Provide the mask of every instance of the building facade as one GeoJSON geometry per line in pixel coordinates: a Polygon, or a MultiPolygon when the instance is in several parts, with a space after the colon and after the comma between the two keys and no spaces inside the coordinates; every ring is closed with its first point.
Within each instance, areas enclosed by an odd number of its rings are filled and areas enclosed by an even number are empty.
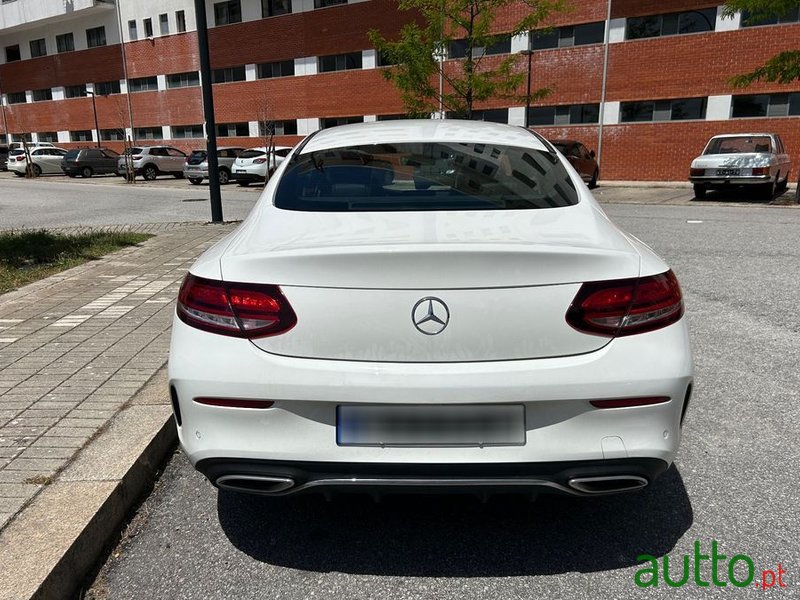
{"type": "MultiPolygon", "coordinates": [[[[530,49],[531,87],[550,87],[551,93],[527,110],[528,124],[550,138],[577,138],[598,151],[603,180],[685,180],[689,162],[715,133],[773,131],[782,135],[791,153],[800,153],[800,81],[785,85],[760,83],[743,90],[730,87],[730,77],[753,69],[781,50],[800,48],[800,16],[796,13],[765,23],[749,23],[739,15],[724,19],[719,3],[696,0],[584,0],[549,21],[550,29],[517,36],[486,50],[487,62],[530,49]]],[[[73,147],[97,143],[119,149],[126,134],[141,144],[161,140],[186,150],[201,146],[204,132],[194,8],[192,0],[2,0],[0,7],[0,143],[23,137],[73,147]]],[[[398,93],[381,75],[380,59],[366,35],[373,28],[391,39],[414,15],[399,11],[394,0],[206,0],[217,127],[220,145],[262,146],[266,128],[274,126],[277,144],[293,143],[317,129],[344,123],[396,117],[404,112],[398,93]]],[[[523,126],[527,119],[525,103],[497,100],[479,107],[478,117],[523,126]]],[[[509,30],[525,8],[521,4],[508,8],[497,23],[498,33],[509,30]]],[[[463,47],[456,42],[449,47],[449,61],[463,56],[463,47]]],[[[527,72],[527,55],[520,55],[516,67],[527,72]]]]}

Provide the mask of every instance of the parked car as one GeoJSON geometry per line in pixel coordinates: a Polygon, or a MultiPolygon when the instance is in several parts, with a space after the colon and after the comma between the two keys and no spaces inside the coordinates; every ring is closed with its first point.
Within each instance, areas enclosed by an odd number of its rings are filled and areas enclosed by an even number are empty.
{"type": "Polygon", "coordinates": [[[9,154],[9,146],[2,144],[4,145],[0,145],[0,170],[4,171],[8,170],[7,166],[7,162],[9,154]]]}
{"type": "Polygon", "coordinates": [[[689,179],[693,184],[695,196],[700,199],[705,197],[708,189],[717,190],[740,186],[751,188],[764,198],[769,199],[773,198],[776,192],[783,192],[787,188],[791,165],[790,159],[778,134],[770,133],[755,133],[751,134],[725,134],[712,137],[701,154],[691,162],[689,179]]]}
{"type": "Polygon", "coordinates": [[[190,266],[179,293],[169,356],[169,385],[179,436],[187,457],[214,485],[232,490],[277,495],[317,490],[411,491],[462,488],[481,491],[550,492],[586,496],[642,489],[667,470],[677,453],[693,379],[693,365],[680,285],[669,266],[643,243],[614,226],[563,156],[536,133],[519,127],[474,121],[397,120],[332,127],[311,134],[290,154],[244,224],[190,266]]]}
{"type": "Polygon", "coordinates": [[[61,168],[64,173],[71,177],[75,177],[80,174],[83,178],[88,178],[95,174],[115,174],[117,171],[117,162],[120,155],[112,150],[104,148],[86,148],[82,149],[70,149],[61,161],[61,168]]]}
{"type": "Polygon", "coordinates": [[[588,150],[583,143],[576,140],[560,139],[550,141],[567,159],[591,190],[596,187],[599,175],[599,167],[595,158],[595,154],[594,150],[588,150]]]}
{"type": "MultiPolygon", "coordinates": [[[[198,185],[209,176],[208,168],[207,153],[205,149],[191,151],[193,152],[186,158],[183,170],[184,176],[188,179],[191,184],[198,185]]],[[[218,177],[220,184],[227,184],[231,177],[231,173],[233,166],[235,160],[244,149],[243,147],[222,147],[217,149],[219,173],[218,177]]]]}
{"type": "MultiPolygon", "coordinates": [[[[233,179],[241,186],[246,186],[254,182],[262,182],[266,180],[268,168],[267,147],[255,147],[243,151],[235,160],[233,166],[233,179]]],[[[271,175],[293,148],[285,146],[275,146],[274,153],[269,162],[269,172],[271,175]]]]}
{"type": "MultiPolygon", "coordinates": [[[[31,159],[31,171],[34,176],[38,176],[42,174],[61,174],[61,160],[68,153],[66,149],[49,146],[29,146],[29,152],[31,159]]],[[[9,156],[8,163],[8,168],[18,176],[22,177],[26,175],[27,158],[24,150],[16,150],[9,156]]]]}
{"type": "Polygon", "coordinates": [[[124,177],[126,173],[125,155],[130,153],[133,163],[134,174],[142,175],[145,180],[154,180],[161,174],[172,175],[177,178],[183,178],[183,167],[187,155],[182,151],[174,147],[160,145],[158,146],[141,146],[128,149],[117,159],[117,173],[124,177]]]}
{"type": "MultiPolygon", "coordinates": [[[[30,142],[27,144],[29,148],[40,147],[55,147],[54,143],[41,141],[36,143],[30,142]]],[[[14,150],[24,150],[25,143],[20,141],[16,141],[9,144],[9,149],[13,151],[14,150]]]]}

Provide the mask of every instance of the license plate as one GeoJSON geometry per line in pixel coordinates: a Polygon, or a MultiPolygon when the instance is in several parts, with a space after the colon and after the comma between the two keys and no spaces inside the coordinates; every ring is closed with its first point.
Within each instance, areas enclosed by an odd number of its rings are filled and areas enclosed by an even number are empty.
{"type": "Polygon", "coordinates": [[[716,169],[716,176],[740,176],[740,169],[716,169]]]}
{"type": "Polygon", "coordinates": [[[247,172],[244,170],[238,170],[238,168],[235,172],[239,174],[243,174],[247,172]]]}
{"type": "Polygon", "coordinates": [[[524,405],[339,405],[337,409],[337,445],[342,446],[394,446],[441,447],[464,446],[523,446],[526,440],[524,405]]]}

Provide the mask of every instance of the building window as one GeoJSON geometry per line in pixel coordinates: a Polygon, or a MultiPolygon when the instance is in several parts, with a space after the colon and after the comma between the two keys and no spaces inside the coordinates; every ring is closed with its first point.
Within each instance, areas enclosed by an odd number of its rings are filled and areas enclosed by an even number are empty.
{"type": "Polygon", "coordinates": [[[564,125],[587,124],[598,123],[599,119],[599,103],[593,104],[585,104],[556,106],[534,107],[530,108],[528,115],[528,122],[530,126],[541,125],[564,125]]]}
{"type": "Polygon", "coordinates": [[[70,98],[83,97],[87,95],[86,90],[86,84],[81,84],[79,85],[69,86],[65,86],[64,90],[65,98],[70,98]]]}
{"type": "Polygon", "coordinates": [[[621,102],[620,122],[630,122],[671,121],[696,119],[705,119],[707,98],[673,99],[667,100],[645,101],[621,102]]]}
{"type": "Polygon", "coordinates": [[[26,103],[27,99],[26,98],[26,94],[23,90],[22,92],[15,92],[7,93],[7,100],[8,104],[15,104],[26,103]]]}
{"type": "Polygon", "coordinates": [[[716,7],[706,9],[640,17],[629,17],[626,22],[626,40],[692,33],[714,31],[716,22],[716,7]]]}
{"type": "Polygon", "coordinates": [[[128,89],[131,93],[135,92],[154,91],[158,90],[157,76],[152,76],[150,77],[134,78],[128,80],[128,89]]]}
{"type": "Polygon", "coordinates": [[[45,56],[47,55],[46,42],[44,38],[39,39],[30,41],[30,47],[31,57],[33,58],[45,56]]]}
{"type": "Polygon", "coordinates": [[[349,124],[360,123],[364,122],[363,116],[353,116],[349,117],[322,118],[320,122],[322,129],[349,124]]]}
{"type": "Polygon", "coordinates": [[[292,10],[291,0],[261,0],[262,14],[262,18],[265,17],[276,16],[286,14],[290,14],[292,10]]]}
{"type": "Polygon", "coordinates": [[[137,40],[138,38],[137,24],[136,20],[128,20],[129,35],[129,39],[133,41],[137,40]]]}
{"type": "Polygon", "coordinates": [[[182,126],[172,126],[172,139],[191,138],[203,138],[203,125],[184,125],[182,126]]]}
{"type": "Polygon", "coordinates": [[[38,142],[47,142],[54,143],[58,142],[58,137],[57,132],[40,132],[37,134],[38,142]]]}
{"type": "Polygon", "coordinates": [[[249,136],[249,124],[246,122],[241,122],[239,123],[225,123],[217,125],[217,135],[220,137],[245,137],[249,136]]]}
{"type": "Polygon", "coordinates": [[[508,122],[508,108],[503,108],[501,109],[496,109],[478,110],[472,112],[472,120],[483,121],[507,124],[508,122]]]}
{"type": "Polygon", "coordinates": [[[600,43],[604,42],[605,26],[604,22],[595,22],[577,25],[560,27],[547,31],[534,31],[530,32],[531,38],[531,49],[535,50],[576,46],[581,45],[600,43]]]}
{"type": "Polygon", "coordinates": [[[42,88],[44,89],[33,90],[32,95],[33,101],[35,102],[52,100],[52,88],[42,88]]]}
{"type": "Polygon", "coordinates": [[[243,81],[246,79],[245,72],[245,65],[240,66],[224,68],[212,70],[212,83],[223,83],[239,81],[243,81]]]}
{"type": "Polygon", "coordinates": [[[163,132],[162,127],[159,126],[155,127],[144,127],[136,128],[134,132],[134,138],[137,140],[159,140],[163,139],[163,132]]]}
{"type": "Polygon", "coordinates": [[[377,121],[389,121],[405,119],[408,117],[404,114],[387,114],[385,115],[377,115],[377,121]]]}
{"type": "Polygon", "coordinates": [[[113,80],[113,81],[94,83],[94,91],[97,95],[106,96],[104,95],[116,94],[120,93],[121,89],[119,80],[113,80]]]}
{"type": "Polygon", "coordinates": [[[214,7],[215,25],[218,26],[242,22],[241,5],[240,0],[227,0],[229,1],[215,3],[214,7]]]}
{"type": "Polygon", "coordinates": [[[259,79],[292,76],[295,74],[294,61],[292,60],[284,61],[257,64],[257,75],[259,79]]]}
{"type": "Polygon", "coordinates": [[[159,15],[159,26],[161,35],[169,35],[169,29],[168,14],[164,13],[159,15]]]}
{"type": "Polygon", "coordinates": [[[6,47],[5,48],[6,62],[13,62],[21,60],[21,56],[20,49],[19,45],[14,45],[6,47]]]}
{"type": "Polygon", "coordinates": [[[86,29],[87,47],[90,48],[103,46],[107,45],[104,25],[99,27],[86,29]]]}
{"type": "Polygon", "coordinates": [[[259,121],[259,136],[263,137],[267,137],[270,135],[297,135],[297,120],[285,120],[281,121],[259,121]]]}
{"type": "Polygon", "coordinates": [[[167,87],[170,88],[193,87],[200,85],[199,73],[196,70],[191,72],[180,73],[167,75],[166,79],[167,87]]]}
{"type": "Polygon", "coordinates": [[[11,133],[11,142],[26,142],[30,145],[32,142],[32,137],[30,133],[21,134],[17,134],[11,133]]]}
{"type": "Polygon", "coordinates": [[[345,4],[347,4],[347,0],[314,0],[314,8],[316,9],[345,4]]]}
{"type": "Polygon", "coordinates": [[[85,142],[92,141],[92,130],[79,130],[77,131],[70,131],[70,141],[75,142],[85,142]]]}
{"type": "Polygon", "coordinates": [[[61,34],[56,36],[56,40],[57,52],[60,53],[74,51],[74,37],[72,32],[61,34]]]}
{"type": "Polygon", "coordinates": [[[186,27],[185,10],[180,10],[175,12],[176,31],[180,33],[186,31],[186,27]]]}
{"type": "Polygon", "coordinates": [[[153,33],[152,18],[147,18],[143,20],[143,26],[144,36],[148,38],[153,37],[153,33]]]}
{"type": "MultiPolygon", "coordinates": [[[[485,55],[507,54],[511,52],[511,43],[510,38],[499,40],[487,47],[483,47],[477,46],[472,48],[472,55],[475,59],[485,55]]],[[[451,59],[457,59],[466,57],[467,47],[467,40],[453,40],[449,42],[447,50],[447,57],[451,59]]]]}
{"type": "Polygon", "coordinates": [[[120,128],[115,129],[100,129],[100,139],[104,141],[121,141],[125,139],[125,131],[120,128]]]}
{"type": "Polygon", "coordinates": [[[362,52],[352,52],[352,53],[324,56],[319,57],[319,72],[329,72],[356,69],[362,69],[362,52]]]}
{"type": "Polygon", "coordinates": [[[733,97],[731,116],[735,118],[760,117],[775,117],[796,116],[800,115],[800,93],[779,93],[775,94],[740,95],[733,97]]]}
{"type": "Polygon", "coordinates": [[[741,17],[741,23],[742,27],[795,23],[800,21],[800,8],[795,6],[794,8],[789,9],[787,13],[781,16],[776,16],[758,19],[754,19],[748,11],[743,11],[741,17]]]}

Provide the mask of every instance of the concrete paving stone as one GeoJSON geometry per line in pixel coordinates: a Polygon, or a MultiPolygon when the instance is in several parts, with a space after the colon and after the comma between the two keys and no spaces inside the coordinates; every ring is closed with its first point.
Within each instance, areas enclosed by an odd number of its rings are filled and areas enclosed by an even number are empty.
{"type": "Polygon", "coordinates": [[[54,424],[57,419],[55,419],[48,417],[32,417],[34,416],[24,417],[19,415],[8,422],[7,426],[16,428],[21,427],[41,427],[43,428],[54,424]]]}
{"type": "Polygon", "coordinates": [[[69,416],[62,419],[58,422],[58,426],[68,428],[85,428],[96,429],[102,427],[108,419],[88,418],[74,418],[69,416]]]}
{"type": "Polygon", "coordinates": [[[34,441],[30,446],[30,448],[68,448],[77,449],[82,447],[90,438],[92,434],[87,433],[83,436],[73,437],[55,437],[43,436],[34,441]]]}
{"type": "Polygon", "coordinates": [[[21,498],[28,499],[40,489],[40,485],[32,484],[6,483],[0,483],[0,498],[21,498]]]}
{"type": "Polygon", "coordinates": [[[4,469],[10,471],[29,471],[54,473],[63,466],[64,462],[62,459],[28,458],[16,458],[4,469]]]}
{"type": "Polygon", "coordinates": [[[0,400],[0,422],[5,422],[14,418],[19,414],[19,410],[9,409],[3,408],[4,404],[0,400]]]}
{"type": "Polygon", "coordinates": [[[13,459],[23,451],[18,445],[13,445],[11,446],[0,446],[0,458],[5,459],[13,459]]]}
{"type": "Polygon", "coordinates": [[[2,530],[10,521],[13,516],[15,516],[10,513],[0,513],[0,530],[2,530]]]}
{"type": "Polygon", "coordinates": [[[42,435],[47,427],[39,426],[31,427],[21,426],[10,425],[6,426],[0,427],[0,438],[19,438],[42,435]]]}
{"type": "Polygon", "coordinates": [[[66,415],[71,409],[63,403],[53,408],[40,408],[38,403],[19,414],[19,418],[26,418],[30,417],[37,418],[60,418],[66,415]]]}
{"type": "Polygon", "coordinates": [[[70,400],[64,399],[57,401],[48,399],[44,400],[39,400],[30,407],[31,410],[52,410],[64,414],[81,403],[82,399],[74,399],[70,400]]]}
{"type": "Polygon", "coordinates": [[[110,418],[119,411],[119,407],[114,407],[116,408],[102,410],[100,409],[91,409],[77,408],[69,413],[69,418],[73,418],[85,420],[86,419],[101,419],[106,420],[110,418]]]}
{"type": "Polygon", "coordinates": [[[22,452],[18,457],[22,459],[58,459],[64,461],[72,457],[78,449],[74,448],[52,447],[29,447],[22,452]]]}
{"type": "Polygon", "coordinates": [[[96,432],[96,428],[72,427],[63,426],[59,424],[49,429],[44,435],[44,437],[71,437],[76,438],[91,437],[96,432]]]}
{"type": "Polygon", "coordinates": [[[13,514],[19,511],[26,502],[27,502],[28,498],[6,498],[0,497],[0,513],[9,513],[13,514]]]}

